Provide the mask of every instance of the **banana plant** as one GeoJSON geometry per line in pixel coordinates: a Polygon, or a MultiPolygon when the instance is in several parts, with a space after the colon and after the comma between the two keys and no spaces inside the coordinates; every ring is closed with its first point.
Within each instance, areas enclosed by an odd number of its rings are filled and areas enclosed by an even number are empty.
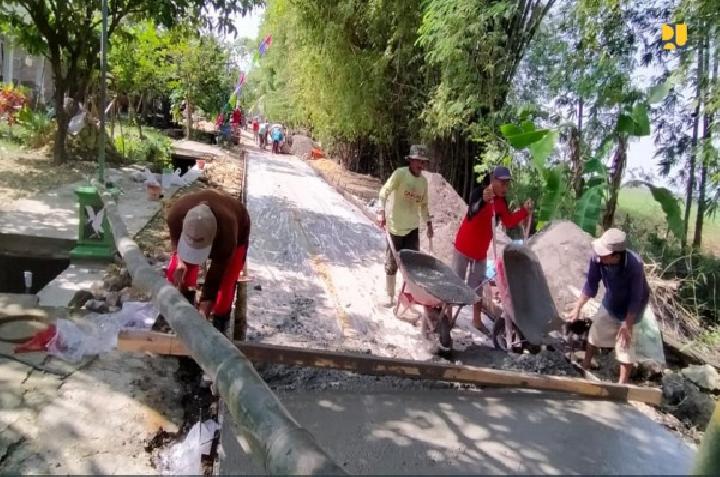
{"type": "Polygon", "coordinates": [[[554,149],[558,134],[557,130],[543,129],[537,129],[531,121],[524,121],[520,125],[510,124],[503,124],[500,128],[502,135],[510,146],[518,150],[528,149],[534,169],[543,179],[543,192],[537,208],[536,215],[538,222],[538,228],[541,228],[555,217],[567,188],[562,178],[561,167],[548,165],[547,161],[554,149]]]}
{"type": "Polygon", "coordinates": [[[668,226],[668,230],[678,239],[682,238],[683,230],[683,220],[679,201],[671,191],[666,188],[656,186],[650,182],[637,180],[627,182],[624,187],[633,187],[646,186],[650,191],[655,201],[659,203],[665,215],[668,226]]]}

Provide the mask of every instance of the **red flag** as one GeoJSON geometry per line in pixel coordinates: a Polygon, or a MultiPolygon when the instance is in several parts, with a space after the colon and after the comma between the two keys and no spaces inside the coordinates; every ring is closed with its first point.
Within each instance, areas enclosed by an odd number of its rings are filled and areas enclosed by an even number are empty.
{"type": "Polygon", "coordinates": [[[266,43],[266,47],[268,47],[271,45],[272,41],[272,36],[270,33],[269,36],[268,34],[264,40],[265,45],[266,43]]]}

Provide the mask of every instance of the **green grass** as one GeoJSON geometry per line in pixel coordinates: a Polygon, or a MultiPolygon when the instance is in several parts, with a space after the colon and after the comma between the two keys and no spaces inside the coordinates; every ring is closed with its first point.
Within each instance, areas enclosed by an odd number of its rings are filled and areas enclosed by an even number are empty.
{"type": "MultiPolygon", "coordinates": [[[[124,137],[128,139],[139,139],[140,135],[137,126],[129,124],[127,121],[122,121],[122,132],[124,137]]],[[[148,126],[143,125],[142,130],[143,136],[150,139],[157,140],[161,138],[168,138],[161,130],[148,126]]],[[[115,137],[120,136],[120,129],[121,123],[116,121],[115,128],[115,137]]],[[[107,128],[108,137],[110,134],[110,127],[108,123],[107,128]]]]}
{"type": "MultiPolygon", "coordinates": [[[[641,224],[643,228],[652,229],[656,227],[665,228],[665,215],[660,206],[653,198],[649,190],[644,188],[623,188],[620,192],[618,208],[618,214],[621,222],[625,217],[629,217],[633,222],[641,224]]],[[[702,247],[704,251],[720,256],[720,214],[713,217],[705,217],[702,247]]],[[[697,209],[693,204],[690,215],[688,239],[691,243],[694,232],[697,209]]]]}

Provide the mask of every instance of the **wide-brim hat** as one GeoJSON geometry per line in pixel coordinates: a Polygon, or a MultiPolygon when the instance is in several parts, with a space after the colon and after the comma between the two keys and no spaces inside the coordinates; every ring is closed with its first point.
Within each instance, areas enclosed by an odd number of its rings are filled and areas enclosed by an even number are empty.
{"type": "Polygon", "coordinates": [[[417,145],[411,145],[409,154],[406,157],[407,160],[417,160],[428,161],[430,160],[428,151],[425,146],[417,145]]]}

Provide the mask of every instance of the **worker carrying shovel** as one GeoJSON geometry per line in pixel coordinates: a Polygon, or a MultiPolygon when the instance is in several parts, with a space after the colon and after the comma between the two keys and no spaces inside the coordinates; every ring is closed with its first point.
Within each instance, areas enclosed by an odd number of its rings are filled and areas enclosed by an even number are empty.
{"type": "Polygon", "coordinates": [[[602,305],[592,319],[583,365],[584,369],[589,370],[596,347],[615,349],[616,357],[620,364],[619,382],[623,384],[628,382],[633,365],[637,360],[636,348],[637,344],[633,338],[633,331],[641,321],[648,307],[649,297],[649,286],[645,276],[642,259],[634,252],[626,249],[626,234],[617,228],[610,228],[600,238],[593,241],[593,254],[590,260],[587,276],[581,295],[572,311],[566,318],[572,321],[581,319],[582,308],[590,298],[595,298],[601,280],[605,289],[602,305]]]}
{"type": "Polygon", "coordinates": [[[213,325],[220,331],[224,333],[227,327],[234,298],[237,279],[244,267],[249,242],[250,222],[248,213],[244,205],[232,196],[214,191],[208,190],[186,195],[177,200],[170,209],[167,217],[173,254],[165,277],[172,283],[194,304],[194,293],[191,289],[196,287],[200,266],[210,258],[211,263],[206,275],[198,309],[206,318],[212,318],[213,325]]]}
{"type": "Polygon", "coordinates": [[[482,332],[490,334],[481,320],[482,308],[482,286],[486,273],[487,252],[493,236],[494,220],[498,216],[505,227],[512,228],[529,218],[533,205],[532,200],[527,199],[521,209],[511,213],[508,209],[506,197],[512,178],[510,171],[507,167],[497,166],[471,193],[468,210],[457,232],[453,257],[453,269],[478,294],[478,299],[473,309],[473,325],[482,332]]]}
{"type": "MultiPolygon", "coordinates": [[[[382,228],[388,227],[389,237],[395,250],[419,250],[419,218],[427,223],[427,235],[430,240],[434,236],[433,227],[429,213],[428,188],[428,179],[421,174],[429,160],[429,156],[425,147],[413,144],[410,149],[410,153],[406,158],[409,162],[407,167],[397,168],[381,189],[379,195],[380,202],[379,223],[382,228]],[[389,220],[386,220],[386,202],[392,194],[392,208],[389,220]]],[[[387,243],[385,268],[386,274],[386,289],[388,297],[388,306],[392,306],[395,294],[396,278],[398,267],[390,243],[387,243]]]]}

